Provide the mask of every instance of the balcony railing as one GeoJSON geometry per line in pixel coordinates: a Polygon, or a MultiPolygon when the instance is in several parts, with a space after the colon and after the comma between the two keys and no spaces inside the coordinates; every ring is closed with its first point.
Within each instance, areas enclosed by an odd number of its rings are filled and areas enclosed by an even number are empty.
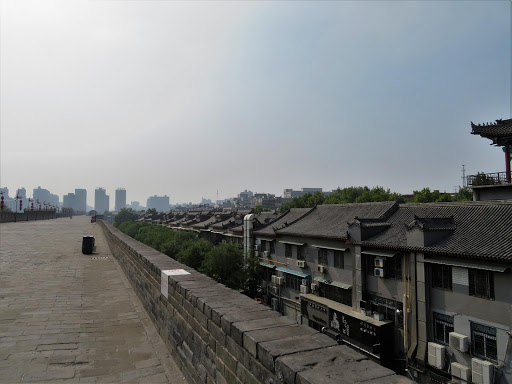
{"type": "Polygon", "coordinates": [[[478,186],[499,185],[508,184],[506,172],[497,172],[495,173],[479,173],[476,175],[471,175],[467,176],[467,186],[478,186]]]}

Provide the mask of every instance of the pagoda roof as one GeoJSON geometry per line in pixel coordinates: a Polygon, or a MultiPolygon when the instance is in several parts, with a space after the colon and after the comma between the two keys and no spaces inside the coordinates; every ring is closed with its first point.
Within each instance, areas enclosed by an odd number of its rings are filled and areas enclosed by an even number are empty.
{"type": "Polygon", "coordinates": [[[496,119],[495,123],[491,123],[475,125],[473,122],[471,122],[472,134],[487,138],[492,140],[494,144],[499,146],[508,145],[512,144],[512,119],[508,119],[504,120],[500,119],[496,119]]]}

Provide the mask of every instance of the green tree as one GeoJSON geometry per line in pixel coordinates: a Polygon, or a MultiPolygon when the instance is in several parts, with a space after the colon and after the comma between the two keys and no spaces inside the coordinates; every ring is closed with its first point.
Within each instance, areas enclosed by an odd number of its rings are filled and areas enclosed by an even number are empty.
{"type": "Polygon", "coordinates": [[[313,194],[307,193],[302,196],[293,198],[292,200],[284,204],[280,208],[280,212],[283,213],[292,208],[311,208],[317,205],[324,203],[325,197],[322,192],[317,191],[313,194]]]}
{"type": "Polygon", "coordinates": [[[456,196],[455,197],[455,201],[473,201],[473,193],[471,189],[472,188],[465,187],[467,188],[460,188],[456,196]]]}
{"type": "Polygon", "coordinates": [[[478,172],[476,176],[473,178],[472,185],[476,186],[485,185],[492,185],[496,184],[496,182],[493,178],[482,172],[478,172]]]}
{"type": "Polygon", "coordinates": [[[442,193],[436,190],[432,191],[428,188],[424,188],[420,191],[413,191],[413,196],[411,202],[414,203],[420,203],[443,202],[448,202],[453,201],[453,197],[448,193],[442,193]]]}
{"type": "Polygon", "coordinates": [[[147,224],[139,222],[133,222],[128,221],[121,223],[118,227],[119,230],[133,238],[136,236],[139,231],[143,226],[147,226],[147,224]]]}
{"type": "Polygon", "coordinates": [[[254,207],[254,211],[256,214],[266,211],[271,211],[270,209],[262,207],[264,206],[260,204],[254,207]]]}
{"type": "Polygon", "coordinates": [[[245,277],[243,251],[233,244],[222,244],[212,248],[205,258],[201,269],[211,277],[231,288],[236,289],[244,289],[245,277]]]}
{"type": "Polygon", "coordinates": [[[119,212],[115,217],[114,222],[115,223],[113,223],[115,227],[119,227],[119,225],[125,222],[133,222],[138,219],[139,215],[138,216],[137,212],[130,208],[124,208],[119,211],[119,212]]]}
{"type": "Polygon", "coordinates": [[[196,270],[200,269],[204,260],[211,250],[212,250],[213,246],[212,244],[203,240],[199,240],[197,241],[189,242],[186,247],[184,247],[178,252],[177,256],[177,260],[182,263],[196,270]]]}

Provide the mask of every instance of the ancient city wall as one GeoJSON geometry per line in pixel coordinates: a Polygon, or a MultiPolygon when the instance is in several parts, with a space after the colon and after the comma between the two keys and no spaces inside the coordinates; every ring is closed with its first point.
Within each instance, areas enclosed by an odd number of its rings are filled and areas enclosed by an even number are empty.
{"type": "Polygon", "coordinates": [[[23,221],[44,220],[53,219],[59,216],[53,211],[27,211],[22,213],[8,212],[0,212],[0,223],[13,222],[23,221]]]}
{"type": "Polygon", "coordinates": [[[237,292],[227,288],[208,277],[131,238],[104,221],[98,221],[103,228],[111,251],[121,265],[148,313],[183,373],[191,383],[214,383],[225,384],[248,383],[295,383],[299,384],[316,383],[409,383],[409,380],[375,363],[348,347],[339,345],[329,337],[308,327],[296,324],[291,320],[237,292]],[[161,270],[185,269],[190,275],[168,276],[168,299],[161,292],[161,270]]]}

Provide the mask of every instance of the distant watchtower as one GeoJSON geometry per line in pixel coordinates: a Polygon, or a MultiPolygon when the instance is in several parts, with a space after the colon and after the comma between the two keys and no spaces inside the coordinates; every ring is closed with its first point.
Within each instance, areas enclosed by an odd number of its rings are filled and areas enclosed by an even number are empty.
{"type": "Polygon", "coordinates": [[[499,119],[494,123],[489,123],[476,125],[471,121],[472,134],[487,138],[491,140],[493,145],[502,147],[505,154],[505,161],[506,163],[505,172],[499,172],[484,174],[471,175],[467,177],[467,182],[473,189],[474,200],[508,199],[512,199],[512,184],[511,163],[512,141],[512,119],[503,120],[499,119]]]}

